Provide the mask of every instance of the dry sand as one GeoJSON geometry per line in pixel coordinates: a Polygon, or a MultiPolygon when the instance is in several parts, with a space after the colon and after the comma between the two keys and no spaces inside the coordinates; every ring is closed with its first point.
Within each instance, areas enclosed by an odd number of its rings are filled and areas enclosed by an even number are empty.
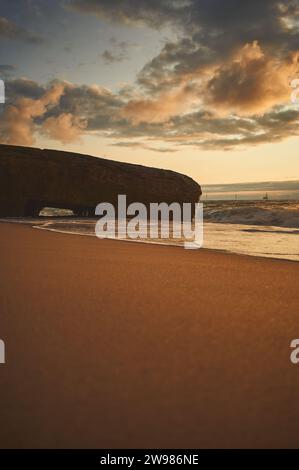
{"type": "Polygon", "coordinates": [[[290,341],[299,337],[299,263],[253,258],[203,250],[187,251],[181,248],[148,245],[104,240],[88,237],[47,232],[23,226],[0,224],[1,272],[0,336],[6,343],[7,364],[0,366],[0,447],[27,448],[53,447],[112,448],[299,447],[299,366],[290,362],[290,341]]]}

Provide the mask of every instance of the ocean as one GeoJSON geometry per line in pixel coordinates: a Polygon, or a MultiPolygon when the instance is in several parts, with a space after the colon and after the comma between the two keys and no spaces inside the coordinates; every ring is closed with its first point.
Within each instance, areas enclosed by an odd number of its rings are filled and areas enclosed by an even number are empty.
{"type": "Polygon", "coordinates": [[[267,195],[271,200],[278,201],[288,200],[290,201],[299,200],[299,180],[291,180],[289,181],[278,181],[247,183],[223,184],[202,185],[203,194],[202,199],[211,201],[216,200],[239,200],[258,201],[263,199],[267,195]]]}
{"type": "MultiPolygon", "coordinates": [[[[204,201],[204,220],[203,231],[204,237],[203,248],[226,251],[246,255],[299,261],[299,201],[290,201],[286,200],[274,201],[219,200],[217,201],[204,201]]],[[[8,219],[12,221],[29,224],[40,229],[91,236],[95,236],[95,225],[98,219],[94,218],[78,218],[67,216],[57,217],[59,211],[55,210],[56,217],[49,217],[51,210],[43,212],[48,215],[35,219],[8,219]]],[[[183,246],[184,238],[170,238],[151,239],[147,238],[127,241],[183,246]]],[[[149,229],[148,221],[143,221],[144,225],[149,229]]]]}

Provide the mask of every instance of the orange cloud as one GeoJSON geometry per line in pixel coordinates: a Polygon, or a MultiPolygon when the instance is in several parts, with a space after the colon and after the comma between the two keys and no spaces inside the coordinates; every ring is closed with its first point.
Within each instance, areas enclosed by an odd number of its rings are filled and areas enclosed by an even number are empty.
{"type": "Polygon", "coordinates": [[[247,115],[262,114],[276,105],[281,105],[290,101],[290,94],[289,77],[293,75],[298,66],[299,52],[292,53],[282,60],[278,60],[271,57],[264,53],[258,43],[255,40],[252,44],[247,44],[235,53],[227,63],[222,64],[214,70],[212,78],[206,84],[205,103],[222,114],[230,114],[235,113],[241,115],[247,115]]]}
{"type": "Polygon", "coordinates": [[[161,93],[156,100],[152,100],[148,99],[132,100],[122,109],[121,116],[130,120],[133,124],[137,124],[143,122],[157,123],[166,121],[173,116],[183,113],[191,109],[194,104],[197,97],[195,91],[192,86],[188,86],[188,84],[183,83],[181,86],[170,92],[161,93]]]}
{"type": "Polygon", "coordinates": [[[87,126],[87,121],[74,116],[70,113],[64,113],[56,117],[51,117],[46,119],[42,125],[42,132],[52,139],[61,141],[63,143],[69,143],[79,139],[82,132],[87,126]]]}
{"type": "Polygon", "coordinates": [[[43,116],[50,107],[57,105],[64,91],[64,85],[60,83],[54,83],[50,89],[46,91],[42,97],[36,100],[28,98],[19,98],[15,104],[7,106],[1,118],[0,125],[1,142],[4,143],[19,145],[33,145],[35,141],[34,135],[35,129],[34,119],[43,116]]]}
{"type": "Polygon", "coordinates": [[[161,123],[166,122],[172,117],[196,109],[203,108],[219,115],[236,114],[249,116],[264,113],[277,105],[281,105],[290,101],[290,90],[289,79],[295,72],[299,65],[299,52],[293,52],[283,59],[278,60],[264,53],[256,40],[237,50],[227,61],[200,68],[192,73],[181,76],[179,86],[174,90],[161,93],[154,99],[131,100],[122,110],[122,116],[128,119],[134,124],[142,122],[161,123]]]}

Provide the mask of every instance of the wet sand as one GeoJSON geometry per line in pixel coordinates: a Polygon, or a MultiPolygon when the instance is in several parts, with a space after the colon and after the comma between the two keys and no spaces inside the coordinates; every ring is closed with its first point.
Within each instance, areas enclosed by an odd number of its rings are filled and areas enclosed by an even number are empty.
{"type": "Polygon", "coordinates": [[[103,240],[87,237],[49,232],[11,224],[0,224],[0,338],[5,341],[7,363],[0,366],[0,448],[164,448],[299,447],[299,366],[290,362],[290,341],[299,337],[299,263],[249,257],[204,250],[188,251],[181,248],[103,240]]]}

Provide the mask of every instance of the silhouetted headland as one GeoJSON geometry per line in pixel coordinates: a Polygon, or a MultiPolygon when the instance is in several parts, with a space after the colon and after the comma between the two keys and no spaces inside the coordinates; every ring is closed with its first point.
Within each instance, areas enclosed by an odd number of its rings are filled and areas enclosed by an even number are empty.
{"type": "Polygon", "coordinates": [[[189,177],[170,170],[151,168],[140,165],[124,163],[80,154],[45,149],[0,145],[0,182],[1,186],[0,207],[0,216],[37,216],[43,207],[50,207],[72,209],[75,215],[93,215],[96,205],[101,202],[109,202],[116,205],[118,194],[127,194],[127,204],[136,201],[146,204],[153,202],[165,202],[169,204],[173,202],[197,202],[201,194],[201,187],[189,177]]]}

